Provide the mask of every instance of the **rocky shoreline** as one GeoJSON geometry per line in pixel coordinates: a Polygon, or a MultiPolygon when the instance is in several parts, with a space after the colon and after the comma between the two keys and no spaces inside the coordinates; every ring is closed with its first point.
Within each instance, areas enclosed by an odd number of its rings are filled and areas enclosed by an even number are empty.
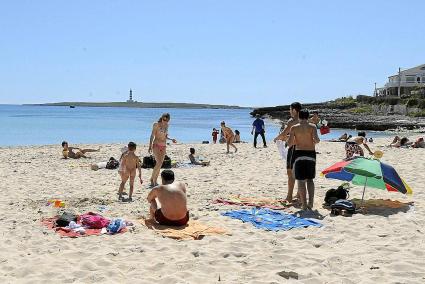
{"type": "MultiPolygon", "coordinates": [[[[353,114],[348,111],[349,107],[329,107],[325,104],[304,104],[305,107],[311,110],[318,110],[320,118],[328,120],[328,125],[332,128],[338,128],[364,130],[378,131],[397,130],[416,130],[425,129],[425,118],[414,118],[402,115],[398,115],[362,114],[353,114]]],[[[254,109],[251,113],[252,117],[257,114],[275,119],[281,120],[284,124],[289,118],[289,105],[283,105],[283,106],[259,108],[254,109]]]]}

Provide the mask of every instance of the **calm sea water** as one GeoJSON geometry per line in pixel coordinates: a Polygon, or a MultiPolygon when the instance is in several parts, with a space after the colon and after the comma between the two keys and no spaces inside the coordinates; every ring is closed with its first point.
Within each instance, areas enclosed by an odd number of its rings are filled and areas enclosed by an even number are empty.
{"type": "MultiPolygon", "coordinates": [[[[169,136],[175,138],[180,142],[200,142],[204,140],[211,140],[212,127],[219,129],[220,123],[223,119],[231,128],[240,130],[242,141],[253,141],[250,132],[253,119],[249,114],[251,110],[247,109],[236,110],[218,109],[148,109],[85,107],[77,107],[73,109],[65,107],[29,106],[9,105],[0,105],[0,131],[1,135],[0,146],[35,145],[58,144],[65,139],[72,144],[79,143],[104,143],[115,142],[126,143],[131,140],[140,143],[148,143],[152,125],[158,119],[162,113],[168,112],[172,115],[169,130],[169,136]]],[[[280,124],[271,120],[266,120],[266,140],[272,140],[279,132],[280,124]]],[[[323,140],[336,138],[345,132],[354,134],[354,131],[339,129],[332,129],[331,133],[322,137],[323,140]]],[[[382,132],[370,132],[369,136],[375,137],[386,135],[382,132]]]]}

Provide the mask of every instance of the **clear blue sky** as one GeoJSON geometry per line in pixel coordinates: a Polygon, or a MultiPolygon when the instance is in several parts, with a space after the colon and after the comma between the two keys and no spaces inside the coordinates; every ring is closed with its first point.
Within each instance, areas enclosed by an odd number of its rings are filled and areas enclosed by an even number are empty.
{"type": "Polygon", "coordinates": [[[34,103],[68,101],[122,101],[127,98],[128,90],[133,88],[135,99],[148,102],[186,102],[256,106],[269,106],[286,104],[292,101],[315,102],[350,95],[373,93],[374,83],[384,84],[388,76],[396,73],[399,66],[406,68],[425,63],[425,1],[283,1],[216,0],[130,1],[31,1],[14,1],[0,0],[0,103],[34,103]]]}

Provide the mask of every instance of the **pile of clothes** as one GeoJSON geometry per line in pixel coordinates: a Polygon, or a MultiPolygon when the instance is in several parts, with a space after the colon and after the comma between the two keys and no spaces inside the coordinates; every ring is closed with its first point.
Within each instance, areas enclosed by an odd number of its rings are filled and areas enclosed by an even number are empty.
{"type": "Polygon", "coordinates": [[[134,224],[130,223],[121,218],[111,219],[106,218],[99,214],[91,212],[86,213],[81,215],[77,215],[69,212],[66,212],[58,216],[51,218],[46,218],[41,221],[46,226],[54,230],[64,237],[75,237],[91,235],[110,234],[124,233],[126,231],[126,227],[134,224]]]}

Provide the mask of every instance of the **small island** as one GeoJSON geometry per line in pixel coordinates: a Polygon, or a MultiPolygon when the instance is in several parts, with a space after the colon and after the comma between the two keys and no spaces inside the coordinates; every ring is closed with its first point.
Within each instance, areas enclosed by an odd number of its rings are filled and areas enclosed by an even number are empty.
{"type": "Polygon", "coordinates": [[[243,107],[232,105],[221,105],[207,104],[185,103],[161,102],[156,103],[154,102],[139,102],[133,99],[133,92],[130,88],[129,94],[129,98],[124,102],[59,102],[55,103],[33,104],[27,104],[25,105],[46,106],[63,106],[72,108],[79,107],[113,107],[136,108],[172,108],[195,109],[252,109],[249,107],[243,107]]]}

